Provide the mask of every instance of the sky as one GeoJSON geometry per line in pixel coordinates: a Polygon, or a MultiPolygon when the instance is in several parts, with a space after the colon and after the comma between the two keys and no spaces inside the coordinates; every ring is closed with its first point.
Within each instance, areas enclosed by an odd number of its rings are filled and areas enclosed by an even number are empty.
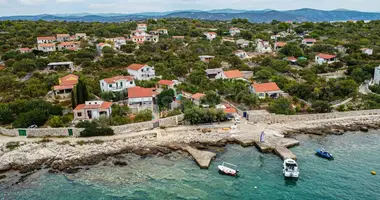
{"type": "Polygon", "coordinates": [[[345,9],[374,12],[380,12],[380,0],[0,0],[0,16],[23,15],[48,14],[86,13],[127,13],[150,12],[157,12],[179,10],[185,10],[194,9],[201,10],[222,9],[226,8],[250,10],[275,9],[276,10],[289,10],[301,8],[310,8],[326,10],[341,9],[345,9]]]}

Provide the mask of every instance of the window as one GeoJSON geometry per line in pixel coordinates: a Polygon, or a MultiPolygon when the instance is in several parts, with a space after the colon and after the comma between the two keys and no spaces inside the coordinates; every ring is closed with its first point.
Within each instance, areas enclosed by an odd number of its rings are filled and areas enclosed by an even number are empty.
{"type": "Polygon", "coordinates": [[[79,111],[77,114],[78,117],[81,117],[82,115],[81,111],[80,113],[79,111]]]}
{"type": "Polygon", "coordinates": [[[131,81],[130,83],[132,86],[133,82],[133,81],[131,81]]]}
{"type": "Polygon", "coordinates": [[[112,88],[112,84],[109,84],[109,87],[112,88]]]}
{"type": "Polygon", "coordinates": [[[120,82],[120,87],[123,87],[123,82],[120,82]]]}

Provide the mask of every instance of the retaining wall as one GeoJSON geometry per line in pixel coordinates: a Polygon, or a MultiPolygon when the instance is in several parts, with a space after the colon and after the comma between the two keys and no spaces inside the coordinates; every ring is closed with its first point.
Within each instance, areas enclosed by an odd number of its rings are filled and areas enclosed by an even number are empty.
{"type": "Polygon", "coordinates": [[[1,133],[8,136],[18,136],[23,133],[24,133],[28,136],[35,137],[55,137],[66,136],[70,136],[70,132],[72,132],[72,136],[76,136],[75,137],[79,136],[81,131],[85,129],[81,128],[46,128],[26,129],[10,129],[0,128],[0,133],[1,133]]]}
{"type": "Polygon", "coordinates": [[[114,131],[115,134],[122,134],[132,132],[134,132],[146,130],[153,129],[154,125],[153,121],[149,121],[149,122],[136,123],[119,126],[113,126],[111,127],[114,131]]]}
{"type": "Polygon", "coordinates": [[[176,126],[181,122],[184,120],[184,114],[182,114],[180,115],[174,116],[166,118],[159,119],[159,126],[162,127],[171,127],[176,126]]]}
{"type": "Polygon", "coordinates": [[[339,112],[327,113],[315,114],[293,115],[280,115],[272,114],[262,115],[258,115],[252,116],[248,115],[248,121],[256,123],[260,122],[267,123],[284,123],[302,121],[309,121],[318,120],[333,119],[347,117],[353,117],[371,115],[380,115],[380,109],[375,109],[377,110],[365,110],[357,111],[339,112]]]}

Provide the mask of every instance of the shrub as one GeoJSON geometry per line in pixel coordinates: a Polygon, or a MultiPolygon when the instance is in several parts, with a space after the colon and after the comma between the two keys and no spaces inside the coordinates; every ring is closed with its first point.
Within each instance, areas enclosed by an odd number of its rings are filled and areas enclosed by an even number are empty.
{"type": "Polygon", "coordinates": [[[64,125],[62,118],[59,116],[53,116],[49,121],[49,125],[52,127],[56,128],[61,127],[65,126],[64,125]]]}
{"type": "Polygon", "coordinates": [[[20,114],[17,119],[12,123],[13,127],[18,128],[26,128],[30,126],[35,124],[38,126],[42,126],[47,121],[48,117],[45,112],[44,112],[40,110],[33,110],[28,112],[20,114]]]}
{"type": "Polygon", "coordinates": [[[103,136],[107,136],[114,135],[114,130],[108,127],[100,126],[95,122],[91,122],[85,121],[86,122],[82,122],[78,123],[77,128],[79,124],[80,129],[81,128],[86,128],[80,133],[80,137],[86,137],[103,136]]]}

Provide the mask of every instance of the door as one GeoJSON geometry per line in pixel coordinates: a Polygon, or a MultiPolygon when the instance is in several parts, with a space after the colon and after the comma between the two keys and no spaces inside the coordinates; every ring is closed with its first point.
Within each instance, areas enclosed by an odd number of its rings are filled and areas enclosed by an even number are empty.
{"type": "Polygon", "coordinates": [[[69,136],[73,136],[73,129],[68,129],[69,136]]]}
{"type": "Polygon", "coordinates": [[[19,129],[18,132],[19,132],[19,136],[27,136],[27,134],[26,130],[19,129]]]}
{"type": "Polygon", "coordinates": [[[247,118],[247,112],[243,112],[243,117],[246,118],[247,118]]]}

